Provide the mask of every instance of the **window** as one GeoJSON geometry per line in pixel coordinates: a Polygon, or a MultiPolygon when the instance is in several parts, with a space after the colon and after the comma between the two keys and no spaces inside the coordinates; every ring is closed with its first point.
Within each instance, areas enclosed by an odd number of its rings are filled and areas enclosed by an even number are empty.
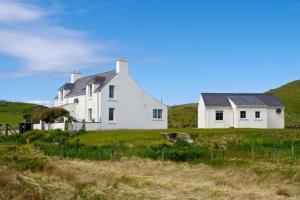
{"type": "Polygon", "coordinates": [[[114,113],[115,109],[113,108],[109,108],[109,121],[114,121],[114,113]]]}
{"type": "Polygon", "coordinates": [[[114,85],[110,85],[109,88],[109,98],[112,99],[116,96],[114,94],[115,90],[115,86],[114,85]]]}
{"type": "Polygon", "coordinates": [[[61,90],[60,93],[60,100],[63,101],[63,90],[61,90]]]}
{"type": "Polygon", "coordinates": [[[246,111],[240,111],[240,118],[242,119],[246,119],[247,118],[246,111]]]}
{"type": "Polygon", "coordinates": [[[92,121],[92,109],[90,107],[88,110],[88,117],[89,121],[92,121]]]}
{"type": "Polygon", "coordinates": [[[255,113],[255,117],[256,119],[260,119],[260,111],[256,111],[255,113]]]}
{"type": "Polygon", "coordinates": [[[153,109],[153,119],[162,119],[162,114],[163,110],[161,109],[153,109]]]}
{"type": "Polygon", "coordinates": [[[77,98],[75,98],[74,101],[75,104],[78,104],[79,103],[79,99],[77,98]]]}
{"type": "Polygon", "coordinates": [[[216,111],[216,121],[223,121],[223,111],[216,111]]]}
{"type": "Polygon", "coordinates": [[[92,88],[92,84],[91,84],[89,85],[88,86],[88,91],[89,97],[92,97],[92,91],[93,93],[92,88]]]}

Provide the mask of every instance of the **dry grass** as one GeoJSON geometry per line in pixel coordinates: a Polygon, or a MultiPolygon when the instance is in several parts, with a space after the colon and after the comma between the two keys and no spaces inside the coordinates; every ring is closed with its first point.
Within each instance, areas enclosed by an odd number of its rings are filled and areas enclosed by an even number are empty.
{"type": "MultiPolygon", "coordinates": [[[[17,172],[3,167],[0,171],[0,199],[59,199],[152,199],[223,199],[221,200],[241,199],[245,200],[250,199],[300,199],[299,186],[299,181],[282,177],[277,171],[279,171],[287,167],[274,164],[259,163],[252,167],[248,167],[244,169],[236,167],[219,168],[215,168],[202,164],[195,165],[184,163],[165,162],[139,159],[132,159],[123,159],[117,162],[106,161],[104,162],[98,162],[75,160],[65,160],[53,159],[45,170],[41,172],[17,172]],[[268,171],[268,173],[257,173],[258,168],[268,171]]],[[[299,169],[295,165],[295,171],[299,169]]]]}
{"type": "Polygon", "coordinates": [[[75,179],[80,181],[89,190],[90,194],[101,194],[104,199],[245,199],[286,199],[288,196],[290,200],[299,198],[298,187],[296,183],[285,181],[275,174],[269,174],[269,178],[263,178],[258,175],[251,169],[217,169],[204,165],[199,165],[181,164],[170,162],[164,162],[136,159],[130,160],[123,160],[119,162],[99,162],[73,161],[60,161],[58,165],[70,173],[75,175],[75,179]],[[279,190],[283,185],[290,189],[279,190]]]}

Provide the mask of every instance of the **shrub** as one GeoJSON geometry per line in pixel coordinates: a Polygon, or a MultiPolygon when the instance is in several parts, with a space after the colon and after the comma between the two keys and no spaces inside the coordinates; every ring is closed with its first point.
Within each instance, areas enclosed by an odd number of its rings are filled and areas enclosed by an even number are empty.
{"type": "Polygon", "coordinates": [[[89,146],[81,144],[78,142],[73,144],[67,143],[59,145],[58,144],[54,144],[39,142],[38,142],[34,144],[37,147],[47,155],[50,156],[58,156],[66,158],[66,157],[71,158],[77,158],[87,160],[102,160],[117,159],[121,156],[120,152],[124,153],[128,151],[128,147],[125,146],[120,144],[111,144],[98,147],[99,146],[89,146]]]}
{"type": "Polygon", "coordinates": [[[27,142],[24,140],[29,139],[30,142],[43,141],[41,142],[57,143],[62,144],[67,142],[69,139],[82,134],[86,132],[84,131],[73,132],[71,131],[63,131],[58,129],[56,130],[43,131],[41,130],[35,130],[27,132],[23,135],[23,142],[27,142]]]}
{"type": "Polygon", "coordinates": [[[26,146],[6,145],[1,145],[0,160],[0,164],[1,162],[4,164],[13,168],[20,170],[27,170],[36,171],[43,170],[47,164],[47,160],[44,157],[40,156],[34,152],[33,151],[30,147],[26,146]]]}
{"type": "Polygon", "coordinates": [[[35,123],[36,122],[40,120],[41,120],[47,123],[52,123],[57,119],[61,117],[69,117],[70,115],[69,111],[66,110],[62,108],[47,108],[40,113],[40,112],[35,113],[32,117],[32,119],[35,123]]]}
{"type": "Polygon", "coordinates": [[[178,161],[190,161],[201,158],[203,157],[203,153],[199,146],[192,144],[190,144],[184,140],[178,140],[174,145],[162,144],[152,146],[143,153],[144,156],[149,158],[156,159],[163,157],[167,160],[178,161]]]}

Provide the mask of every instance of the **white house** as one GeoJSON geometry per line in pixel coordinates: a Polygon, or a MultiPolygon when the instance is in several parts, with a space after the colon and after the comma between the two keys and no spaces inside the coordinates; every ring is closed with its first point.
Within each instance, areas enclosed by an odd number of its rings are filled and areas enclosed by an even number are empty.
{"type": "Polygon", "coordinates": [[[86,77],[81,77],[81,74],[77,72],[72,72],[70,83],[66,83],[58,89],[58,94],[54,102],[55,107],[59,107],[64,108],[69,111],[72,116],[78,121],[84,121],[92,124],[94,130],[103,129],[166,129],[168,126],[168,111],[165,105],[148,94],[141,89],[128,73],[128,62],[124,59],[119,59],[116,63],[116,69],[114,70],[86,77]]]}
{"type": "Polygon", "coordinates": [[[280,101],[275,95],[269,94],[252,94],[246,93],[242,94],[228,93],[202,93],[200,97],[199,105],[198,110],[198,128],[231,128],[229,127],[238,128],[284,128],[284,107],[280,101]]]}

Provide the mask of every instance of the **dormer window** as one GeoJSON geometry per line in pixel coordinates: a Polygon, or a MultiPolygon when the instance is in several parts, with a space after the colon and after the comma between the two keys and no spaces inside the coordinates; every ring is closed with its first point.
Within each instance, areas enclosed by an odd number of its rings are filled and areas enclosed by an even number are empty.
{"type": "Polygon", "coordinates": [[[60,100],[63,101],[63,90],[61,90],[60,93],[60,100]]]}
{"type": "Polygon", "coordinates": [[[93,93],[92,88],[92,84],[89,84],[88,87],[88,96],[91,97],[92,97],[92,91],[93,93]]]}
{"type": "Polygon", "coordinates": [[[115,86],[114,85],[110,85],[109,88],[109,97],[110,99],[114,99],[115,97],[115,86]]]}

